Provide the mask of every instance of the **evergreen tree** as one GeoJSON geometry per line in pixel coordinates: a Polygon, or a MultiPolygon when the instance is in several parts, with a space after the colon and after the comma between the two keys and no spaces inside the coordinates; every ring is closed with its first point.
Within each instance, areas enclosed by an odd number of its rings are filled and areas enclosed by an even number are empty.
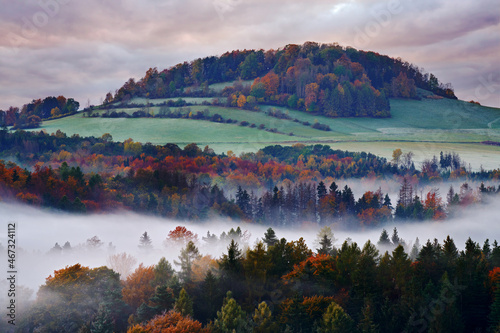
{"type": "Polygon", "coordinates": [[[323,181],[320,181],[317,187],[317,194],[318,200],[320,200],[327,195],[327,190],[325,185],[323,181]]]}
{"type": "Polygon", "coordinates": [[[377,324],[375,324],[374,313],[373,307],[371,302],[367,300],[365,300],[365,302],[364,306],[362,310],[362,318],[357,327],[360,333],[375,333],[379,332],[379,329],[377,324]]]}
{"type": "Polygon", "coordinates": [[[185,248],[181,250],[181,252],[178,257],[180,262],[174,261],[176,265],[180,266],[181,269],[179,273],[179,276],[183,283],[190,283],[192,278],[192,268],[193,262],[201,257],[198,249],[193,242],[194,241],[189,241],[185,248]]]}
{"type": "Polygon", "coordinates": [[[392,243],[396,246],[397,246],[402,243],[402,240],[399,238],[397,229],[398,228],[394,227],[392,237],[391,236],[392,243]]]}
{"type": "Polygon", "coordinates": [[[324,312],[321,328],[321,332],[328,333],[349,333],[355,331],[355,324],[349,315],[345,313],[344,309],[337,304],[332,302],[328,307],[325,313],[324,312]]]}
{"type": "Polygon", "coordinates": [[[170,310],[173,306],[175,302],[173,291],[171,288],[166,285],[162,285],[157,287],[153,296],[150,300],[153,304],[157,314],[170,310]]]}
{"type": "Polygon", "coordinates": [[[145,303],[142,303],[137,309],[134,318],[136,321],[140,323],[148,321],[158,314],[158,313],[154,307],[152,307],[145,303]]]}
{"type": "Polygon", "coordinates": [[[263,241],[267,246],[267,248],[274,245],[278,242],[278,238],[277,238],[274,230],[270,227],[270,229],[269,227],[264,235],[263,241]]]}
{"type": "Polygon", "coordinates": [[[154,270],[155,277],[154,280],[154,285],[159,286],[166,285],[174,275],[174,271],[169,261],[167,261],[165,257],[163,257],[159,260],[158,264],[155,265],[154,270]]]}
{"type": "Polygon", "coordinates": [[[387,193],[384,198],[384,201],[383,206],[385,206],[389,208],[391,211],[393,208],[390,197],[389,197],[387,193]]]}
{"type": "Polygon", "coordinates": [[[109,311],[105,306],[104,304],[100,304],[99,307],[96,317],[92,323],[90,330],[91,333],[113,333],[114,331],[114,326],[113,321],[111,315],[109,311]]]}
{"type": "Polygon", "coordinates": [[[318,254],[326,254],[328,255],[332,253],[333,249],[332,242],[328,237],[326,234],[325,234],[321,240],[320,243],[321,248],[317,249],[318,254]]]}
{"type": "Polygon", "coordinates": [[[256,333],[273,333],[278,331],[278,324],[273,320],[271,311],[266,302],[261,302],[258,307],[255,311],[253,318],[254,325],[253,332],[256,333]]]}
{"type": "Polygon", "coordinates": [[[217,310],[221,308],[222,295],[220,290],[218,281],[217,277],[213,274],[211,270],[207,270],[204,281],[199,284],[199,298],[197,298],[198,301],[194,303],[194,311],[197,317],[199,317],[204,321],[212,320],[217,314],[217,310]]]}
{"type": "Polygon", "coordinates": [[[387,246],[391,245],[391,240],[390,242],[389,236],[386,230],[384,228],[381,234],[378,242],[377,245],[382,246],[387,246]]]}
{"type": "Polygon", "coordinates": [[[151,250],[152,248],[152,241],[147,232],[146,230],[141,236],[139,242],[139,248],[143,250],[151,250]]]}
{"type": "Polygon", "coordinates": [[[179,296],[175,302],[175,306],[174,307],[175,311],[180,312],[183,316],[187,316],[192,317],[193,313],[193,303],[191,299],[184,288],[182,288],[179,294],[179,296]]]}
{"type": "Polygon", "coordinates": [[[246,320],[246,315],[236,301],[232,296],[232,292],[228,291],[224,300],[221,310],[217,312],[217,316],[214,322],[213,326],[216,332],[227,333],[243,333],[251,331],[246,320]]]}
{"type": "Polygon", "coordinates": [[[447,272],[446,271],[441,279],[439,297],[431,304],[436,304],[433,313],[432,319],[429,324],[429,333],[435,333],[448,332],[450,333],[463,332],[464,327],[459,309],[457,303],[457,297],[453,292],[454,287],[449,281],[447,272]]]}

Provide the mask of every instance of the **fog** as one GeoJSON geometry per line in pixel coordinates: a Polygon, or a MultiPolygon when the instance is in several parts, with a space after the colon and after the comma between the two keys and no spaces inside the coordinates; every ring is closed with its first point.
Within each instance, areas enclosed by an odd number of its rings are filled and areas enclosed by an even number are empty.
{"type": "MultiPolygon", "coordinates": [[[[180,224],[199,236],[197,244],[201,254],[218,258],[226,251],[227,243],[210,245],[201,239],[209,232],[218,236],[238,226],[247,234],[247,242],[240,247],[252,246],[263,237],[268,226],[244,223],[223,219],[206,222],[185,222],[124,212],[96,215],[73,215],[11,203],[0,202],[0,216],[2,216],[2,230],[0,234],[1,254],[1,269],[7,273],[7,255],[6,251],[8,223],[16,222],[16,258],[18,274],[18,286],[26,286],[36,291],[54,271],[76,263],[93,268],[106,265],[110,255],[125,252],[137,258],[136,268],[141,262],[147,265],[155,265],[162,256],[166,257],[172,264],[179,254],[180,247],[165,246],[164,241],[170,231],[180,224]],[[152,240],[153,249],[149,252],[139,249],[139,239],[146,230],[152,240]],[[96,235],[104,244],[93,251],[86,245],[86,241],[96,235]],[[71,243],[72,251],[50,251],[56,242],[62,247],[66,241],[71,243]]],[[[408,245],[408,253],[417,236],[421,244],[425,244],[426,240],[437,238],[441,244],[448,234],[453,238],[458,248],[462,250],[468,237],[481,244],[488,238],[491,245],[494,239],[500,240],[500,200],[496,199],[487,204],[479,203],[458,213],[456,217],[440,222],[393,222],[370,229],[357,231],[339,230],[334,223],[332,227],[337,247],[348,238],[358,243],[360,247],[368,240],[376,243],[384,227],[391,235],[393,227],[397,227],[399,235],[408,245]]],[[[290,241],[304,237],[308,246],[312,249],[320,227],[312,224],[305,224],[299,227],[289,228],[273,227],[278,237],[283,237],[290,241]]],[[[5,284],[0,284],[0,288],[4,289],[5,284]]]]}

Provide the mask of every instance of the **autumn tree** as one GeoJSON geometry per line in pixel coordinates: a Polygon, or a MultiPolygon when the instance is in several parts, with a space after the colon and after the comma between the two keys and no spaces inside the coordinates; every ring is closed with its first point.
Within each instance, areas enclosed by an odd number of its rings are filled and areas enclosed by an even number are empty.
{"type": "Polygon", "coordinates": [[[122,253],[114,254],[109,256],[107,260],[108,266],[116,272],[120,274],[122,280],[125,280],[128,276],[137,262],[137,259],[131,255],[124,252],[122,253]]]}
{"type": "Polygon", "coordinates": [[[94,322],[94,331],[97,327],[110,328],[114,331],[125,331],[127,313],[121,298],[121,286],[118,273],[104,267],[90,269],[79,264],[76,264],[54,272],[54,275],[49,276],[39,290],[33,307],[29,314],[22,321],[22,326],[26,325],[37,331],[66,332],[73,332],[82,327],[92,328],[90,323],[94,322]]]}
{"type": "Polygon", "coordinates": [[[177,333],[208,333],[209,329],[204,329],[201,323],[197,321],[181,315],[181,314],[172,310],[164,314],[157,316],[151,320],[143,324],[137,324],[131,327],[127,331],[127,333],[152,333],[161,332],[170,333],[168,332],[177,333]]]}
{"type": "Polygon", "coordinates": [[[141,263],[137,269],[131,274],[127,277],[123,284],[123,289],[122,291],[123,299],[127,304],[136,309],[143,303],[147,303],[154,293],[155,289],[153,283],[155,277],[154,270],[154,266],[148,266],[146,267],[141,263]]]}

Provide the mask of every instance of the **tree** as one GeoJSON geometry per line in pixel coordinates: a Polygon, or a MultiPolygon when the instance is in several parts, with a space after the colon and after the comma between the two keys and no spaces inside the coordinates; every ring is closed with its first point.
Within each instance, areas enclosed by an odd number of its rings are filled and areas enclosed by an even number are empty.
{"type": "Polygon", "coordinates": [[[158,332],[173,333],[209,333],[209,330],[203,328],[201,323],[192,319],[183,316],[177,312],[172,310],[164,314],[157,316],[151,320],[144,324],[138,324],[133,326],[128,329],[127,333],[154,333],[158,332]]]}
{"type": "Polygon", "coordinates": [[[155,289],[152,282],[154,281],[154,266],[148,266],[146,267],[141,263],[137,269],[131,274],[127,277],[123,284],[124,286],[122,292],[124,301],[135,309],[137,309],[142,303],[146,303],[153,296],[155,289]]]}
{"type": "Polygon", "coordinates": [[[53,272],[55,273],[47,278],[45,284],[40,287],[34,304],[30,313],[25,315],[23,326],[35,328],[43,332],[76,332],[80,328],[86,326],[90,331],[99,332],[122,331],[126,330],[126,310],[121,298],[121,284],[119,278],[119,274],[106,267],[90,268],[76,264],[53,272]],[[93,321],[94,325],[89,326],[93,321]]]}
{"type": "Polygon", "coordinates": [[[327,190],[325,185],[323,181],[320,181],[320,182],[317,187],[317,192],[318,200],[320,200],[327,195],[327,190]]]}
{"type": "Polygon", "coordinates": [[[186,244],[191,241],[193,242],[197,241],[197,234],[194,234],[183,226],[177,226],[175,229],[170,231],[167,238],[165,242],[166,247],[170,244],[182,245],[186,244]]]}
{"type": "Polygon", "coordinates": [[[333,248],[332,242],[325,233],[319,244],[320,244],[321,248],[317,249],[318,254],[324,254],[328,255],[332,254],[333,248]]]}
{"type": "Polygon", "coordinates": [[[147,233],[147,231],[145,231],[140,238],[139,243],[139,248],[147,251],[152,249],[153,248],[151,239],[147,233]]]}
{"type": "Polygon", "coordinates": [[[241,94],[238,98],[237,100],[237,104],[239,108],[243,108],[247,102],[247,97],[246,99],[245,95],[241,94]]]}
{"type": "Polygon", "coordinates": [[[402,154],[403,154],[401,149],[398,148],[393,151],[392,157],[392,161],[396,166],[400,166],[399,165],[401,158],[402,154]]]}
{"type": "Polygon", "coordinates": [[[391,242],[389,238],[389,236],[386,230],[384,228],[381,234],[378,242],[377,245],[382,246],[387,246],[391,244],[391,242]]]}
{"type": "Polygon", "coordinates": [[[240,333],[249,332],[251,331],[246,320],[246,315],[233,297],[231,291],[228,291],[221,310],[217,312],[217,316],[214,322],[213,326],[216,332],[229,333],[233,332],[240,333]]]}
{"type": "Polygon", "coordinates": [[[253,332],[256,333],[273,333],[278,331],[278,324],[273,321],[272,314],[270,309],[266,302],[261,302],[258,307],[255,311],[253,318],[254,325],[253,332]]]}
{"type": "Polygon", "coordinates": [[[329,226],[323,226],[318,232],[315,239],[314,243],[313,243],[316,248],[321,247],[325,236],[330,240],[332,249],[333,251],[333,246],[334,244],[337,240],[334,236],[333,232],[329,226]]]}
{"type": "Polygon", "coordinates": [[[174,265],[180,266],[181,270],[179,273],[179,277],[184,284],[192,282],[192,269],[193,261],[194,261],[202,257],[201,256],[198,249],[192,241],[189,241],[185,248],[181,250],[179,257],[179,261],[174,261],[174,265]]]}
{"type": "Polygon", "coordinates": [[[110,268],[119,273],[122,279],[126,279],[130,273],[137,262],[137,259],[131,255],[124,252],[118,254],[110,255],[107,260],[107,263],[110,268]]]}
{"type": "Polygon", "coordinates": [[[180,313],[181,315],[191,317],[193,314],[193,303],[191,299],[184,288],[182,288],[179,294],[179,296],[175,303],[174,307],[176,311],[180,313]]]}
{"type": "Polygon", "coordinates": [[[159,286],[166,285],[174,275],[174,271],[169,261],[167,261],[165,257],[162,257],[159,261],[154,267],[154,284],[155,286],[159,286]]]}
{"type": "Polygon", "coordinates": [[[393,232],[391,239],[392,243],[396,246],[397,246],[402,243],[403,243],[401,239],[399,238],[397,229],[398,228],[394,227],[393,232]]]}
{"type": "Polygon", "coordinates": [[[278,238],[277,238],[275,233],[273,229],[271,227],[269,228],[268,228],[265,234],[263,240],[267,247],[269,248],[269,247],[274,245],[278,242],[278,238]]]}
{"type": "Polygon", "coordinates": [[[375,322],[374,320],[374,316],[373,305],[369,302],[365,301],[365,304],[362,310],[362,314],[363,316],[357,327],[360,333],[375,333],[379,332],[379,330],[378,326],[375,322]]]}
{"type": "Polygon", "coordinates": [[[355,330],[355,326],[354,322],[349,315],[345,313],[344,309],[334,302],[332,302],[328,307],[323,317],[321,325],[321,331],[327,333],[337,333],[335,332],[344,333],[352,332],[355,330]]]}
{"type": "Polygon", "coordinates": [[[114,331],[114,326],[112,320],[111,315],[109,311],[104,305],[105,304],[100,304],[99,307],[96,317],[92,323],[90,331],[90,333],[113,333],[114,331]]]}

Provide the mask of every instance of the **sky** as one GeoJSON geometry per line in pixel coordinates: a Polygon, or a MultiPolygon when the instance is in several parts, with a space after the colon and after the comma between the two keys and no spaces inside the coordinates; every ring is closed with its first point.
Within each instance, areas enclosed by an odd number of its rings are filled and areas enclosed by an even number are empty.
{"type": "Polygon", "coordinates": [[[401,58],[437,76],[441,82],[452,84],[459,99],[479,101],[483,105],[500,107],[500,2],[496,0],[363,0],[339,1],[307,0],[116,0],[112,1],[84,0],[0,0],[0,109],[26,104],[33,99],[62,95],[75,98],[84,107],[88,104],[98,104],[107,92],[114,92],[130,78],[140,79],[151,66],[162,70],[178,63],[237,49],[277,49],[291,43],[301,44],[307,41],[339,44],[401,58]]]}

